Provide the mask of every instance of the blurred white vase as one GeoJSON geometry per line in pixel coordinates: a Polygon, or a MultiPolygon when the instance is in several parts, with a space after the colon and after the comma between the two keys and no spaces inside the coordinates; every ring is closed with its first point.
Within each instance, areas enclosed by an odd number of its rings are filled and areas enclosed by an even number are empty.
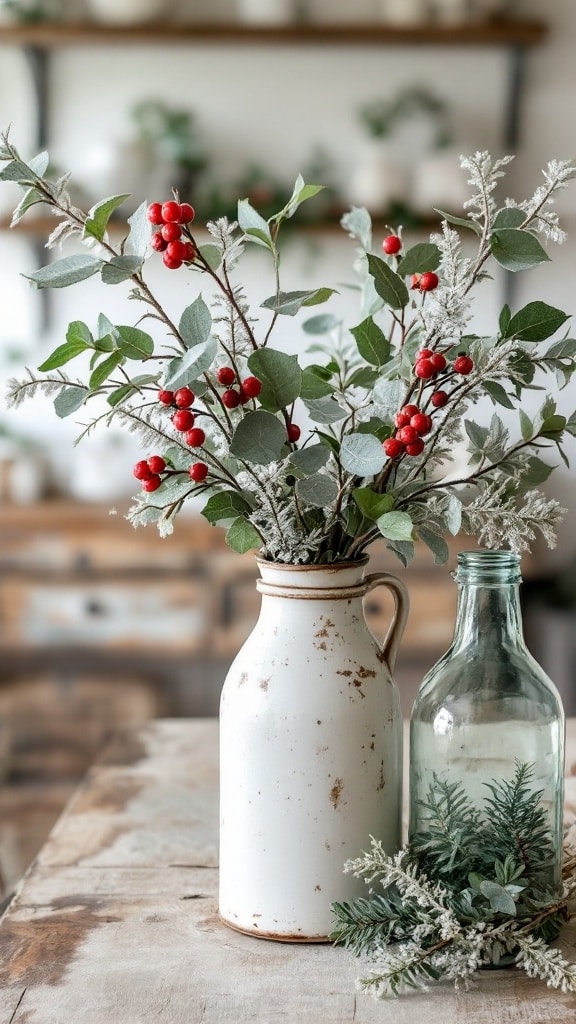
{"type": "Polygon", "coordinates": [[[427,20],[428,12],[428,5],[427,0],[379,0],[379,10],[381,20],[387,23],[397,25],[408,25],[421,24],[427,20]]]}
{"type": "Polygon", "coordinates": [[[405,168],[402,163],[395,155],[389,145],[381,140],[373,139],[359,152],[356,164],[351,173],[346,191],[346,199],[353,205],[366,207],[372,214],[385,214],[395,202],[405,202],[407,198],[407,185],[405,168]]]}
{"type": "Polygon", "coordinates": [[[112,24],[135,24],[155,20],[166,13],[164,0],[87,0],[89,13],[95,20],[112,24]]]}
{"type": "Polygon", "coordinates": [[[466,183],[466,176],[459,165],[459,151],[451,146],[430,152],[420,157],[413,167],[412,188],[412,204],[417,212],[431,215],[434,208],[461,215],[464,202],[469,198],[469,189],[466,183]]]}

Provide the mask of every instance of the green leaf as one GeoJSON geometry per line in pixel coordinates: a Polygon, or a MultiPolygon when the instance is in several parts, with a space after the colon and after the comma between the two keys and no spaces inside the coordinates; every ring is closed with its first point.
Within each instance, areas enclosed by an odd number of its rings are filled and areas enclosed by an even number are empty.
{"type": "Polygon", "coordinates": [[[441,255],[438,246],[429,242],[422,242],[411,247],[397,265],[397,274],[404,276],[436,270],[440,263],[441,255]]]}
{"type": "Polygon", "coordinates": [[[31,172],[29,166],[20,160],[11,160],[0,172],[0,181],[12,181],[24,184],[34,185],[34,176],[31,172]]]}
{"type": "Polygon", "coordinates": [[[142,361],[148,358],[153,354],[154,348],[154,343],[152,337],[145,332],[137,328],[130,326],[121,326],[117,326],[118,338],[118,347],[123,356],[132,360],[142,361]]]}
{"type": "Polygon", "coordinates": [[[413,523],[411,518],[408,514],[401,511],[391,511],[384,514],[377,519],[376,524],[384,537],[390,540],[397,541],[413,541],[413,523]]]}
{"type": "Polygon", "coordinates": [[[186,346],[190,348],[207,341],[212,329],[212,317],[209,307],[203,299],[202,295],[198,295],[196,299],[184,309],[179,324],[179,332],[186,346]]]}
{"type": "Polygon", "coordinates": [[[290,454],[289,461],[294,468],[306,475],[312,475],[325,466],[330,454],[328,449],[323,443],[319,443],[295,451],[290,454]]]}
{"type": "Polygon", "coordinates": [[[494,258],[502,267],[513,272],[529,269],[549,260],[548,255],[537,238],[528,232],[510,228],[498,230],[491,236],[491,251],[494,258]]]}
{"type": "Polygon", "coordinates": [[[211,496],[201,512],[210,524],[214,525],[219,522],[232,521],[236,519],[240,516],[250,511],[250,507],[248,503],[238,492],[231,490],[223,490],[211,496]]]}
{"type": "Polygon", "coordinates": [[[519,409],[520,422],[522,438],[526,441],[531,439],[534,433],[534,427],[530,418],[522,408],[519,409]]]}
{"type": "Polygon", "coordinates": [[[263,246],[273,250],[274,246],[269,225],[267,221],[253,208],[248,199],[238,200],[237,214],[238,223],[247,240],[263,246]]]}
{"type": "Polygon", "coordinates": [[[336,481],[324,474],[320,473],[313,476],[309,476],[298,480],[296,484],[296,490],[298,497],[304,504],[322,508],[328,508],[335,502],[338,496],[338,488],[336,481]]]}
{"type": "Polygon", "coordinates": [[[325,397],[334,393],[334,387],[315,373],[311,368],[304,368],[302,372],[302,380],[300,392],[300,396],[304,401],[319,399],[325,397]]]}
{"type": "Polygon", "coordinates": [[[285,425],[275,416],[267,411],[259,409],[246,415],[238,424],[231,442],[229,451],[231,455],[245,461],[258,465],[267,465],[271,462],[280,460],[287,438],[285,425]]]}
{"type": "Polygon", "coordinates": [[[233,521],[225,536],[226,542],[231,549],[240,554],[244,554],[252,550],[260,548],[262,544],[262,539],[251,523],[242,516],[240,516],[233,521]]]}
{"type": "Polygon", "coordinates": [[[199,253],[208,265],[214,271],[218,269],[222,261],[223,252],[221,247],[216,244],[210,243],[199,247],[199,253]]]}
{"type": "Polygon", "coordinates": [[[279,314],[293,316],[297,314],[301,308],[311,306],[322,303],[328,300],[332,294],[335,294],[335,290],[326,287],[322,287],[311,291],[302,291],[280,292],[276,295],[270,297],[261,303],[261,307],[273,310],[279,314]]]}
{"type": "Polygon", "coordinates": [[[366,477],[373,476],[379,473],[383,467],[386,459],[381,442],[375,437],[368,434],[352,433],[345,436],[341,444],[340,457],[343,468],[355,476],[366,477]]]}
{"type": "Polygon", "coordinates": [[[102,266],[102,261],[95,257],[87,255],[73,255],[54,262],[28,275],[24,275],[37,289],[67,287],[80,282],[96,274],[102,266]]]}
{"type": "Polygon", "coordinates": [[[324,313],[313,316],[302,323],[302,330],[306,333],[312,335],[324,335],[339,327],[342,321],[333,314],[329,313],[324,313]]]}
{"type": "Polygon", "coordinates": [[[481,235],[482,229],[480,225],[471,219],[463,218],[444,211],[438,208],[434,208],[436,213],[444,220],[451,225],[471,230],[478,235],[481,235]]]}
{"type": "Polygon", "coordinates": [[[63,365],[83,352],[93,347],[93,341],[91,333],[86,325],[79,321],[75,321],[69,324],[66,337],[66,342],[56,348],[52,353],[37,369],[41,372],[46,372],[63,365]]]}
{"type": "Polygon", "coordinates": [[[328,397],[304,402],[311,420],[316,423],[329,424],[336,422],[344,418],[347,414],[333,398],[328,397]]]}
{"type": "Polygon", "coordinates": [[[499,319],[499,328],[502,338],[509,338],[509,326],[511,318],[511,311],[509,305],[505,304],[501,311],[499,319]]]}
{"type": "Polygon", "coordinates": [[[402,563],[405,568],[407,567],[414,557],[414,543],[406,541],[392,541],[387,545],[387,549],[394,553],[402,563]]]}
{"type": "Polygon", "coordinates": [[[189,349],[184,355],[171,360],[168,365],[163,385],[166,389],[175,390],[183,386],[189,385],[196,377],[200,376],[210,368],[217,352],[217,343],[215,338],[211,337],[208,340],[189,349]]]}
{"type": "Polygon", "coordinates": [[[91,208],[84,226],[83,234],[93,237],[99,241],[103,240],[110,217],[115,210],[124,203],[126,199],[130,198],[130,194],[123,194],[107,198],[99,202],[91,208]]]}
{"type": "Polygon", "coordinates": [[[449,549],[447,544],[443,537],[434,531],[420,524],[417,528],[418,535],[421,539],[432,552],[436,564],[446,564],[449,557],[449,549]]]}
{"type": "Polygon", "coordinates": [[[351,328],[351,332],[356,341],[359,353],[365,361],[380,368],[389,360],[391,351],[390,343],[379,326],[374,321],[370,315],[355,327],[351,328]]]}
{"type": "Polygon", "coordinates": [[[34,188],[29,188],[24,195],[16,207],[12,215],[10,226],[14,227],[21,221],[28,209],[37,204],[45,202],[44,196],[34,188]]]}
{"type": "Polygon", "coordinates": [[[516,904],[506,889],[497,883],[489,880],[482,880],[479,885],[480,891],[489,901],[491,909],[497,913],[502,913],[511,916],[516,916],[516,904]]]}
{"type": "Polygon", "coordinates": [[[103,361],[98,364],[92,373],[89,380],[89,386],[90,390],[97,390],[108,378],[115,368],[123,362],[123,355],[118,351],[106,357],[103,361]]]}
{"type": "Polygon", "coordinates": [[[498,382],[490,380],[482,380],[482,388],[488,393],[495,403],[510,409],[515,409],[516,407],[502,386],[498,382]]]}
{"type": "Polygon", "coordinates": [[[384,377],[374,386],[373,397],[373,401],[375,410],[384,421],[392,421],[394,415],[400,408],[404,401],[406,393],[406,384],[400,378],[390,379],[384,377]]]}
{"type": "Polygon", "coordinates": [[[515,314],[510,321],[508,327],[507,337],[518,337],[521,341],[536,342],[542,341],[553,335],[566,321],[569,317],[563,311],[539,301],[534,301],[529,303],[515,314]]]}
{"type": "Polygon", "coordinates": [[[357,488],[352,491],[353,499],[365,518],[371,521],[376,521],[381,516],[391,511],[394,504],[394,498],[389,494],[378,494],[369,488],[357,488]]]}
{"type": "Polygon", "coordinates": [[[114,256],[109,262],[102,263],[101,278],[104,284],[115,285],[121,283],[129,279],[141,269],[142,261],[139,256],[131,255],[114,256]]]}
{"type": "Polygon", "coordinates": [[[347,231],[351,236],[359,241],[363,249],[367,252],[372,248],[372,221],[368,210],[363,207],[353,207],[350,211],[346,212],[341,218],[340,223],[343,229],[347,231]]]}
{"type": "Polygon", "coordinates": [[[347,378],[346,387],[361,387],[371,391],[380,376],[378,370],[367,367],[359,367],[347,378]]]}
{"type": "Polygon", "coordinates": [[[78,410],[84,403],[87,396],[87,389],[83,387],[73,385],[65,387],[61,390],[54,400],[53,404],[56,413],[59,418],[65,418],[78,410]]]}
{"type": "Polygon", "coordinates": [[[380,442],[381,442],[392,434],[392,424],[386,423],[377,417],[370,417],[369,420],[358,425],[356,432],[362,434],[371,434],[377,437],[380,442]]]}
{"type": "Polygon", "coordinates": [[[505,207],[498,210],[494,218],[493,227],[497,229],[519,228],[526,220],[526,213],[517,207],[505,207]]]}
{"type": "Polygon", "coordinates": [[[374,280],[374,285],[377,293],[391,309],[402,309],[409,303],[409,294],[405,284],[401,277],[393,271],[385,261],[371,254],[367,255],[369,271],[374,280]]]}
{"type": "Polygon", "coordinates": [[[556,439],[561,436],[566,427],[566,418],[561,415],[557,414],[546,418],[543,423],[538,435],[552,439],[556,439]]]}
{"type": "Polygon", "coordinates": [[[124,254],[138,257],[143,261],[152,252],[150,241],[153,230],[152,226],[147,217],[147,203],[143,201],[128,219],[129,231],[124,244],[124,254]]]}
{"type": "Polygon", "coordinates": [[[290,218],[295,214],[302,203],[314,197],[326,187],[324,186],[311,184],[307,185],[301,175],[298,175],[290,199],[284,208],[272,218],[275,222],[290,218]]]}
{"type": "Polygon", "coordinates": [[[262,383],[262,389],[259,396],[261,406],[271,412],[276,412],[288,407],[299,397],[302,385],[302,371],[299,365],[297,356],[288,354],[271,348],[262,348],[252,352],[248,360],[248,366],[250,370],[262,383]]]}

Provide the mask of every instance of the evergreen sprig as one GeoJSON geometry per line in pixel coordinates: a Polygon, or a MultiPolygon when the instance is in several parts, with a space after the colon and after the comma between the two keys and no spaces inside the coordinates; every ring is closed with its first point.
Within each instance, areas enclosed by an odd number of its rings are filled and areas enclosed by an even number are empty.
{"type": "Polygon", "coordinates": [[[431,979],[450,978],[457,987],[468,987],[470,977],[483,967],[507,961],[564,992],[576,992],[576,967],[565,960],[559,950],[548,946],[569,916],[576,891],[576,853],[570,846],[565,849],[563,882],[559,893],[547,873],[554,855],[542,794],[532,788],[533,770],[529,764],[517,763],[513,779],[491,781],[482,811],[471,804],[461,783],[449,783],[435,776],[423,804],[427,828],[412,837],[410,844],[391,857],[374,837],[369,852],[345,865],[345,870],[365,879],[370,888],[370,896],[333,905],[336,923],[331,939],[366,960],[370,967],[358,984],[378,998],[396,996],[412,988],[426,988],[431,979]]]}

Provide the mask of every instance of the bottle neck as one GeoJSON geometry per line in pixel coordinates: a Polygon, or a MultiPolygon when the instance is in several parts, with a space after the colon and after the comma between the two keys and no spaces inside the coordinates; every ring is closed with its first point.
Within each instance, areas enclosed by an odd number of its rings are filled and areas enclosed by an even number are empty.
{"type": "Polygon", "coordinates": [[[481,646],[488,651],[503,647],[525,648],[523,633],[519,590],[520,576],[518,556],[511,552],[465,552],[459,554],[456,576],[459,587],[457,615],[453,647],[458,648],[472,645],[481,646]]]}

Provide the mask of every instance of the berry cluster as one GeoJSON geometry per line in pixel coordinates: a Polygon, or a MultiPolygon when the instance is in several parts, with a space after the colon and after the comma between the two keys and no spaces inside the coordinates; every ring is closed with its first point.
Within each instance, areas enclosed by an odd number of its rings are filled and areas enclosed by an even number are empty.
{"type": "MultiPolygon", "coordinates": [[[[431,431],[433,423],[431,415],[413,403],[402,407],[394,418],[396,430],[394,434],[383,442],[384,453],[390,458],[397,458],[402,455],[417,456],[423,452],[425,445],[422,437],[431,431]]],[[[467,376],[474,367],[473,359],[465,353],[460,353],[450,367],[445,356],[430,349],[422,349],[417,353],[414,365],[414,374],[421,382],[421,389],[443,372],[467,376]]],[[[450,396],[446,391],[436,387],[429,397],[429,402],[432,409],[440,409],[448,403],[450,396]]]]}
{"type": "Polygon", "coordinates": [[[261,382],[256,376],[248,376],[242,381],[238,383],[236,371],[232,367],[224,366],[218,369],[216,376],[217,382],[226,388],[222,394],[221,399],[224,406],[228,409],[232,409],[236,408],[240,405],[246,404],[249,400],[256,398],[260,393],[262,386],[261,382]],[[237,383],[238,387],[232,387],[232,385],[237,383]]]}
{"type": "Polygon", "coordinates": [[[182,226],[190,223],[194,220],[195,214],[194,208],[188,203],[178,203],[174,199],[163,203],[155,202],[149,205],[147,211],[147,219],[154,225],[160,228],[152,235],[151,244],[156,251],[161,252],[164,264],[169,269],[178,269],[184,262],[192,262],[197,255],[195,246],[192,241],[182,239],[182,226]]]}
{"type": "Polygon", "coordinates": [[[166,466],[165,460],[160,455],[152,455],[146,460],[141,460],[136,463],[133,468],[133,474],[135,478],[141,481],[143,490],[150,492],[155,491],[160,485],[162,481],[161,474],[165,470],[166,466]]]}

